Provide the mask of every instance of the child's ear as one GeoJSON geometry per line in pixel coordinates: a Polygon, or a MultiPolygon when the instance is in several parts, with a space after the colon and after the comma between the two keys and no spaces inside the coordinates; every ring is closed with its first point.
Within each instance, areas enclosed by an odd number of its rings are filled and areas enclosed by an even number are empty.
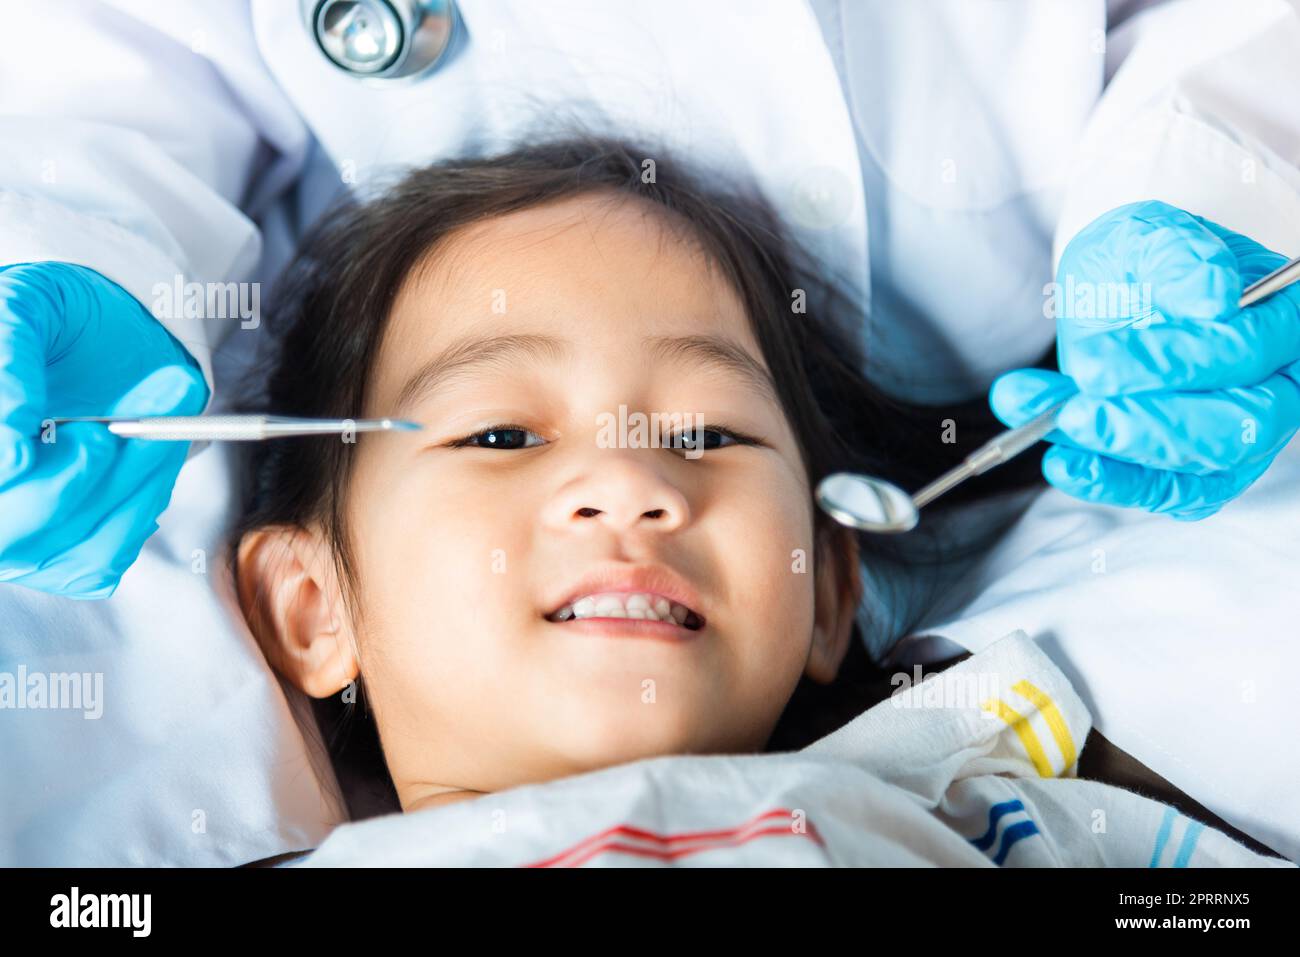
{"type": "Polygon", "coordinates": [[[823,684],[832,683],[848,650],[856,611],[862,595],[857,536],[850,530],[836,524],[819,537],[814,569],[816,603],[812,644],[806,669],[809,678],[823,684]]]}
{"type": "Polygon", "coordinates": [[[309,696],[323,698],[337,693],[356,677],[358,668],[354,653],[355,643],[341,601],[329,549],[319,531],[287,526],[270,526],[251,530],[238,542],[237,583],[239,601],[247,622],[272,668],[309,696]]]}

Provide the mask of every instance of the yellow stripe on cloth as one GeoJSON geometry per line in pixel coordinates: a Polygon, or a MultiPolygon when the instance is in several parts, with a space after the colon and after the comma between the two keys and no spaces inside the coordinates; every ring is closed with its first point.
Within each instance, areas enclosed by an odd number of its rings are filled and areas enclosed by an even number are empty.
{"type": "Polygon", "coordinates": [[[1032,702],[1042,714],[1062,754],[1064,761],[1063,774],[1071,768],[1076,761],[1077,753],[1068,725],[1052,698],[1027,680],[1023,679],[1012,686],[1012,690],[1032,702]]]}
{"type": "Polygon", "coordinates": [[[1027,719],[1000,699],[990,699],[981,704],[981,708],[992,712],[1006,722],[1016,733],[1038,772],[1041,777],[1054,777],[1055,773],[1037,736],[1027,719]]]}

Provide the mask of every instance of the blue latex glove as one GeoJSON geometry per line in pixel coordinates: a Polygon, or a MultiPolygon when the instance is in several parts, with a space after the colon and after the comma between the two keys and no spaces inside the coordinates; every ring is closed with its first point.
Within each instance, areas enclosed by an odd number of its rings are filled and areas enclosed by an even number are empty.
{"type": "Polygon", "coordinates": [[[1167,513],[1184,520],[1208,517],[1257,480],[1300,426],[1300,288],[1292,286],[1242,311],[1235,306],[1244,288],[1286,262],[1287,258],[1203,218],[1157,201],[1125,205],[1105,214],[1075,236],[1063,253],[1058,272],[1058,292],[1075,292],[1057,305],[1058,363],[1064,374],[1022,368],[998,378],[990,392],[990,406],[1007,426],[1020,425],[1065,396],[1075,395],[1062,409],[1041,467],[1047,481],[1068,494],[1090,501],[1167,513]],[[1117,283],[1138,285],[1127,307],[1086,316],[1088,288],[1108,294],[1094,297],[1094,303],[1126,305],[1122,297],[1109,295],[1117,283]]]}
{"type": "Polygon", "coordinates": [[[121,439],[95,423],[42,428],[47,417],[122,414],[198,414],[205,406],[209,391],[194,360],[163,326],[128,293],[90,268],[44,261],[0,268],[0,580],[75,598],[107,598],[157,526],[155,520],[170,500],[174,482],[187,454],[188,444],[121,439]]]}

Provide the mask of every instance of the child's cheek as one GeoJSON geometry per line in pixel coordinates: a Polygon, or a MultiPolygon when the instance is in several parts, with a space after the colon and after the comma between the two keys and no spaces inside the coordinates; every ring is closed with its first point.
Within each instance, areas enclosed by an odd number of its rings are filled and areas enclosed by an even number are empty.
{"type": "Polygon", "coordinates": [[[735,497],[722,536],[728,558],[729,592],[737,597],[736,606],[774,642],[797,645],[811,634],[813,615],[813,577],[812,526],[809,506],[802,500],[803,490],[798,478],[786,470],[772,470],[735,497]]]}

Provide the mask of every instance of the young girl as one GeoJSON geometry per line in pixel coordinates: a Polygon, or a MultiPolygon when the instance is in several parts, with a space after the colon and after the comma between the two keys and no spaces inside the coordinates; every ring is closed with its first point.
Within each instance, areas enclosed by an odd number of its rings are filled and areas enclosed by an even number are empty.
{"type": "Polygon", "coordinates": [[[419,169],[369,204],[340,208],[318,226],[286,274],[270,321],[280,344],[264,391],[249,406],[304,416],[395,416],[421,421],[424,430],[347,442],[314,440],[266,443],[252,457],[248,505],[236,531],[237,582],[250,626],[275,670],[312,698],[327,699],[356,680],[371,707],[395,796],[406,811],[651,755],[764,750],[801,677],[829,684],[847,653],[860,596],[858,542],[813,505],[812,488],[824,474],[849,469],[884,475],[910,488],[945,469],[981,437],[967,415],[958,447],[939,441],[944,410],[916,410],[887,401],[858,375],[846,304],[798,262],[775,220],[757,200],[703,190],[668,157],[598,140],[573,138],[492,158],[419,169]],[[651,448],[604,448],[597,438],[623,412],[677,414],[683,427],[651,448]],[[678,624],[590,618],[582,597],[642,593],[678,624]],[[688,431],[700,420],[702,446],[692,450],[688,431]],[[564,607],[576,607],[578,619],[555,620],[564,607]]]}
{"type": "MultiPolygon", "coordinates": [[[[815,508],[812,489],[827,473],[862,470],[913,488],[952,465],[997,427],[979,399],[966,409],[917,409],[886,399],[861,378],[848,306],[798,255],[759,200],[703,189],[669,157],[602,140],[574,139],[414,171],[373,202],[340,208],[318,225],[282,281],[273,321],[279,345],[263,392],[249,406],[303,417],[404,417],[424,424],[421,432],[263,443],[251,453],[247,507],[234,533],[234,569],[244,615],[275,671],[314,700],[341,782],[372,776],[392,800],[367,809],[415,811],[662,755],[754,753],[806,745],[859,712],[838,713],[809,689],[835,686],[843,663],[867,641],[884,648],[912,623],[874,578],[878,569],[935,561],[926,526],[904,540],[857,538],[815,508]],[[337,702],[360,687],[374,719],[379,762],[356,766],[357,749],[335,734],[337,702]],[[628,424],[654,412],[670,425],[655,435],[628,424]],[[943,443],[941,421],[956,416],[961,443],[943,443]]],[[[1037,472],[1030,461],[997,477],[1012,485],[1037,472]]],[[[927,523],[967,496],[954,494],[927,510],[927,523]]],[[[354,785],[347,794],[355,817],[367,806],[354,785]]]]}

